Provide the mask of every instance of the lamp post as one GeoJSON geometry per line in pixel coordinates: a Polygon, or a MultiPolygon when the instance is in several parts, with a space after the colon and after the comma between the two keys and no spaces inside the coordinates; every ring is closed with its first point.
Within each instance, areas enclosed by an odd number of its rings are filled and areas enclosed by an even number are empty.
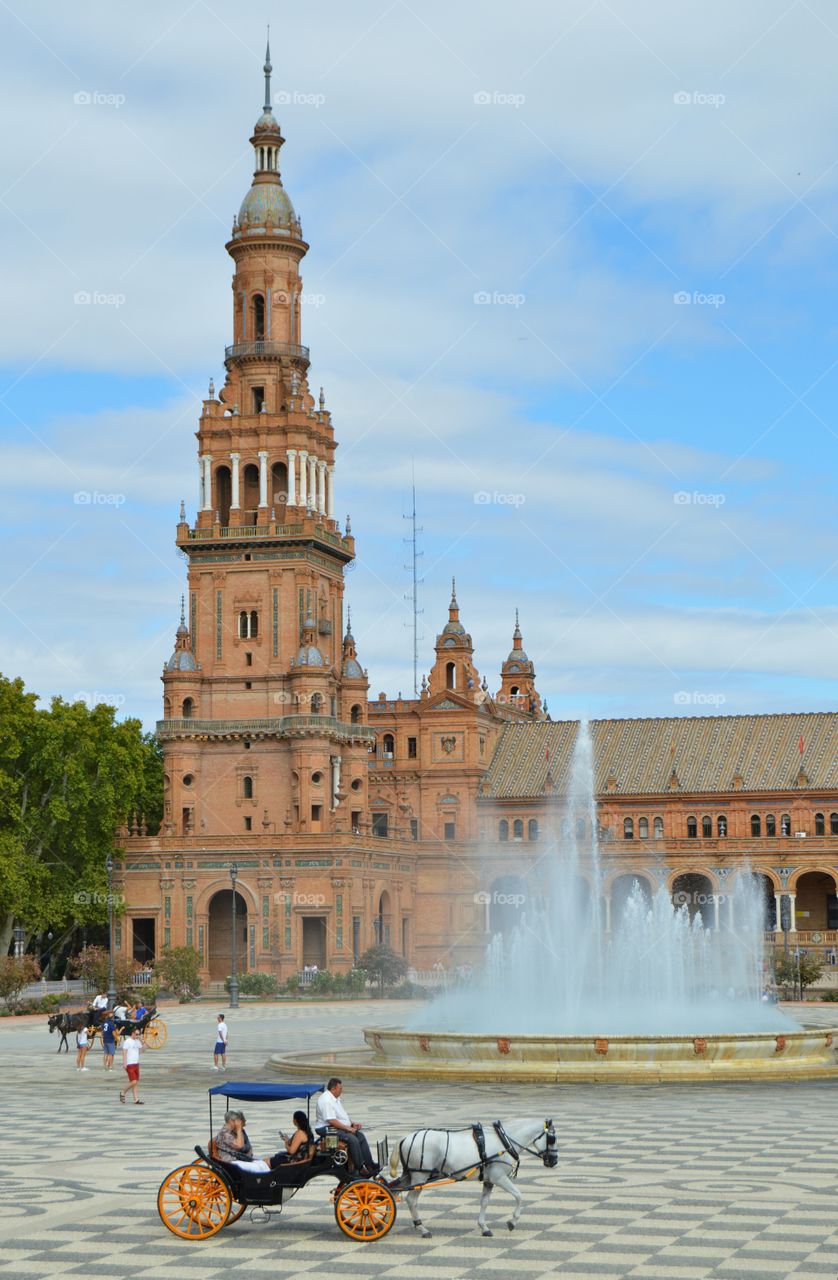
{"type": "Polygon", "coordinates": [[[237,895],[236,886],[238,871],[237,863],[233,862],[230,867],[230,875],[232,887],[232,936],[231,959],[230,998],[230,1008],[239,1008],[237,969],[237,895]]]}
{"type": "Polygon", "coordinates": [[[113,859],[109,853],[106,863],[108,878],[108,916],[109,938],[108,965],[108,1009],[111,1010],[115,1007],[117,995],[115,981],[114,954],[113,913],[113,859]]]}
{"type": "Polygon", "coordinates": [[[26,934],[24,928],[20,926],[15,926],[13,931],[14,951],[14,958],[18,959],[22,958],[24,951],[25,938],[26,934]]]}

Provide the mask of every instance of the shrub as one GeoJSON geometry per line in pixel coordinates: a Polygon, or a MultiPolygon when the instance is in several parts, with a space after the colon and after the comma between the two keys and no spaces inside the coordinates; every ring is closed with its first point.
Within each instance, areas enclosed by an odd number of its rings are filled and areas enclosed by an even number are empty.
{"type": "Polygon", "coordinates": [[[24,955],[19,958],[7,956],[0,960],[0,995],[9,1009],[14,1010],[19,1006],[21,994],[26,987],[39,980],[42,971],[36,959],[30,955],[24,955]]]}
{"type": "Polygon", "coordinates": [[[175,948],[164,948],[162,954],[154,961],[154,970],[160,981],[161,985],[177,996],[180,1003],[188,1003],[200,993],[200,984],[199,971],[201,963],[200,953],[193,948],[184,946],[175,948]]]}
{"type": "MultiPolygon", "coordinates": [[[[241,995],[260,996],[273,996],[277,994],[278,986],[277,980],[273,975],[255,972],[241,974],[238,980],[238,990],[241,995]]],[[[229,995],[231,978],[227,977],[224,982],[225,989],[229,995]]]]}
{"type": "Polygon", "coordinates": [[[405,977],[408,967],[407,961],[385,944],[379,944],[370,948],[361,956],[356,967],[364,972],[371,982],[377,982],[379,989],[379,995],[383,996],[386,989],[395,986],[405,977]]]}
{"type": "MultiPolygon", "coordinates": [[[[109,983],[109,954],[107,948],[88,943],[70,962],[68,969],[73,976],[81,977],[91,989],[98,993],[107,991],[109,983]]],[[[114,955],[114,968],[115,984],[118,991],[127,990],[138,967],[134,961],[120,955],[114,955]]]]}
{"type": "Polygon", "coordinates": [[[824,965],[813,956],[801,954],[797,956],[792,952],[776,951],[774,959],[774,965],[776,984],[794,993],[799,989],[801,998],[806,987],[810,986],[822,976],[824,965]]]}

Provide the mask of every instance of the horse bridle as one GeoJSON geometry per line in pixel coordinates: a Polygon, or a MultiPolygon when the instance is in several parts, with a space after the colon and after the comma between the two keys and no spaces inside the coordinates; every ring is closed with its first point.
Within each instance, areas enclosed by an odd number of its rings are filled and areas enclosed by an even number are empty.
{"type": "Polygon", "coordinates": [[[500,1121],[494,1122],[493,1127],[499,1139],[508,1153],[515,1159],[516,1165],[520,1163],[519,1152],[525,1152],[542,1159],[545,1168],[555,1168],[558,1162],[557,1138],[552,1118],[544,1120],[543,1134],[545,1138],[545,1146],[543,1151],[536,1150],[535,1144],[539,1139],[534,1139],[531,1145],[519,1143],[508,1135],[500,1121]]]}

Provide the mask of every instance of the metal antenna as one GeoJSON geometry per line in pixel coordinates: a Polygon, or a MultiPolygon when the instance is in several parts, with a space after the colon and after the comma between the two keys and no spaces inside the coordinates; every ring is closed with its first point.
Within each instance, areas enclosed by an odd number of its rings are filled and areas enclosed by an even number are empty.
{"type": "Polygon", "coordinates": [[[415,479],[415,468],[412,464],[412,509],[409,514],[403,515],[404,519],[411,521],[411,535],[403,540],[412,550],[411,563],[403,567],[412,574],[412,590],[403,597],[412,602],[413,656],[413,675],[414,697],[419,698],[418,667],[419,624],[419,615],[424,612],[418,606],[418,587],[423,581],[418,575],[418,560],[424,553],[418,549],[418,535],[423,532],[422,527],[417,526],[415,479]]]}

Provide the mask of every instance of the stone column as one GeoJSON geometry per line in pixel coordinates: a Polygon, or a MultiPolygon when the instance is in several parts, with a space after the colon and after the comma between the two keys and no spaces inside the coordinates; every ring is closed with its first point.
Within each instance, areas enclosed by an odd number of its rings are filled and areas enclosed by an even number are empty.
{"type": "Polygon", "coordinates": [[[720,926],[720,895],[714,891],[713,897],[714,917],[713,930],[718,933],[720,926]]]}
{"type": "Polygon", "coordinates": [[[268,455],[267,451],[261,450],[258,452],[259,462],[259,507],[266,507],[268,504],[268,469],[267,465],[268,455]]]}
{"type": "Polygon", "coordinates": [[[297,450],[288,448],[287,453],[288,486],[287,501],[287,505],[291,506],[296,505],[296,464],[297,450]]]}
{"type": "Polygon", "coordinates": [[[240,509],[240,481],[239,468],[240,454],[237,452],[231,452],[230,456],[231,470],[231,509],[240,509]]]}
{"type": "Polygon", "coordinates": [[[333,811],[337,808],[338,801],[337,797],[340,790],[341,755],[330,756],[330,760],[332,771],[332,802],[331,807],[333,811]]]}
{"type": "Polygon", "coordinates": [[[334,465],[330,464],[326,469],[327,480],[326,491],[326,514],[329,519],[334,519],[334,465]]]}
{"type": "Polygon", "coordinates": [[[201,460],[203,465],[203,509],[213,511],[212,498],[212,484],[211,465],[212,459],[210,454],[204,454],[201,460]]]}
{"type": "Polygon", "coordinates": [[[782,931],[782,913],[781,911],[782,893],[774,893],[775,903],[775,927],[774,931],[778,933],[782,931]]]}
{"type": "Polygon", "coordinates": [[[605,931],[610,934],[612,926],[611,919],[611,897],[610,892],[603,894],[605,931]]]}
{"type": "Polygon", "coordinates": [[[316,509],[317,505],[317,458],[311,453],[308,458],[308,467],[309,471],[308,482],[308,503],[312,510],[316,509]]]}
{"type": "Polygon", "coordinates": [[[306,450],[299,450],[300,466],[299,500],[298,505],[305,508],[307,504],[308,454],[306,450]]]}
{"type": "Polygon", "coordinates": [[[318,491],[317,507],[319,514],[326,515],[326,463],[318,460],[317,467],[318,491]]]}
{"type": "Polygon", "coordinates": [[[789,903],[789,933],[797,933],[796,922],[796,893],[788,893],[789,903]]]}

